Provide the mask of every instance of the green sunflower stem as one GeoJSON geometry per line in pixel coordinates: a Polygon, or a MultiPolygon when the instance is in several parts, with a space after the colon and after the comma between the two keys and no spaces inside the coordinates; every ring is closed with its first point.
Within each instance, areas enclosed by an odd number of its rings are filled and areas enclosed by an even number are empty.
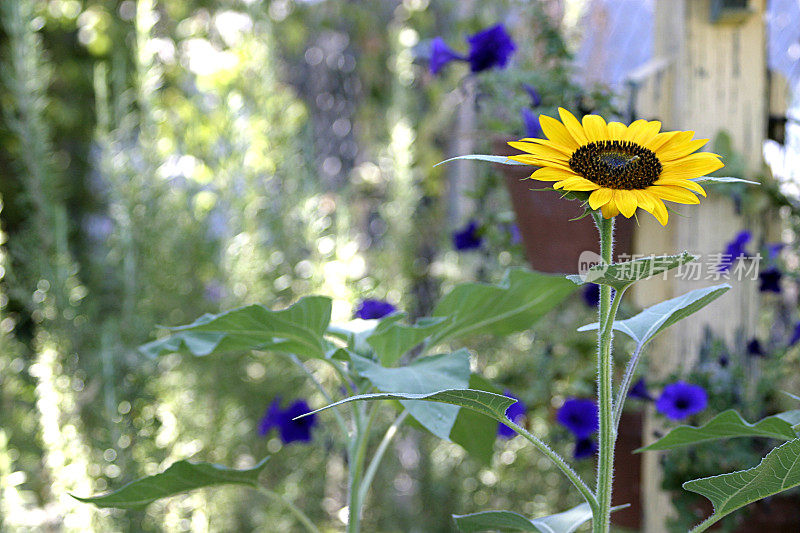
{"type": "MultiPolygon", "coordinates": [[[[612,383],[613,364],[612,351],[613,334],[612,326],[619,303],[619,295],[615,297],[612,305],[611,287],[607,285],[600,285],[598,345],[598,369],[597,378],[599,417],[599,454],[596,493],[598,507],[593,518],[593,533],[608,533],[610,529],[610,522],[616,431],[614,427],[614,413],[612,383]]],[[[600,235],[600,253],[602,261],[608,264],[612,262],[614,229],[614,218],[606,219],[599,212],[595,212],[594,216],[600,235]]]]}
{"type": "Polygon", "coordinates": [[[364,467],[370,430],[378,409],[372,408],[367,416],[360,405],[356,414],[356,430],[350,445],[350,450],[348,454],[349,468],[349,482],[348,515],[347,533],[360,533],[361,519],[361,509],[363,502],[361,495],[361,489],[364,472],[364,467]]]}

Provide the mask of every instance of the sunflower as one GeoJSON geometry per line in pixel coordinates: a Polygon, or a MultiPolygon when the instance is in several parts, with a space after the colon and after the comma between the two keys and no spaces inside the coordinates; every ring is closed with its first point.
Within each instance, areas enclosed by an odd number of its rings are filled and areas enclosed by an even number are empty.
{"type": "Polygon", "coordinates": [[[668,212],[663,200],[686,204],[699,204],[697,194],[707,196],[702,187],[692,179],[704,176],[724,166],[716,153],[697,152],[708,139],[693,139],[694,131],[659,132],[662,124],[658,121],[637,120],[628,126],[618,122],[607,122],[599,115],[585,115],[581,123],[567,110],[559,107],[560,121],[544,115],[540,115],[540,124],[547,139],[527,138],[509,144],[527,154],[511,156],[512,160],[540,167],[529,178],[553,183],[553,189],[589,192],[588,203],[592,210],[600,209],[605,219],[621,214],[630,219],[639,207],[651,213],[663,226],[668,222],[668,212]]]}

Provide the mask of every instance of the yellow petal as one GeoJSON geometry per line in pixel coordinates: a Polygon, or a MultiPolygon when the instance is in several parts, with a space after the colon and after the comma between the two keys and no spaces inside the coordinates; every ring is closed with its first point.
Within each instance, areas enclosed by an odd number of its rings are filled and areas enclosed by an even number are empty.
{"type": "Polygon", "coordinates": [[[694,131],[679,131],[677,132],[671,132],[675,134],[661,146],[654,150],[656,151],[656,155],[658,156],[662,153],[683,145],[691,141],[695,133],[694,131]]]}
{"type": "Polygon", "coordinates": [[[546,146],[555,150],[557,150],[570,158],[575,151],[554,141],[548,139],[530,138],[525,139],[521,139],[520,142],[525,142],[540,145],[546,146]]]}
{"type": "MultiPolygon", "coordinates": [[[[654,216],[662,225],[662,226],[666,226],[668,219],[668,212],[664,204],[661,199],[657,198],[653,198],[653,209],[651,212],[654,216]]],[[[644,193],[647,194],[647,192],[644,193]]]]}
{"type": "Polygon", "coordinates": [[[584,132],[588,141],[593,142],[605,140],[609,140],[608,131],[606,123],[604,119],[598,115],[590,114],[583,117],[582,121],[584,132]]]}
{"type": "Polygon", "coordinates": [[[609,136],[610,140],[622,140],[627,127],[623,124],[619,122],[610,122],[607,124],[609,136]]]}
{"type": "Polygon", "coordinates": [[[600,186],[582,177],[571,177],[557,183],[552,188],[576,191],[593,191],[599,189],[600,186]]]}
{"type": "Polygon", "coordinates": [[[639,131],[647,125],[647,121],[640,119],[630,124],[627,128],[623,136],[623,140],[633,141],[634,137],[639,133],[639,131]]]}
{"type": "Polygon", "coordinates": [[[608,219],[618,215],[620,212],[614,204],[613,202],[609,202],[601,207],[601,211],[604,217],[604,218],[608,219]]]}
{"type": "Polygon", "coordinates": [[[670,131],[672,132],[664,132],[658,133],[655,137],[645,144],[645,148],[647,148],[655,152],[673,138],[678,132],[670,131]]]}
{"type": "Polygon", "coordinates": [[[507,142],[512,147],[530,154],[536,157],[541,158],[550,159],[567,163],[570,157],[563,152],[542,144],[517,141],[507,142]]]}
{"type": "Polygon", "coordinates": [[[707,195],[704,189],[696,182],[686,179],[664,178],[659,178],[653,185],[669,185],[683,187],[699,194],[705,197],[707,195]]]}
{"type": "Polygon", "coordinates": [[[652,140],[658,133],[661,127],[661,121],[649,121],[641,127],[637,133],[633,136],[632,141],[642,146],[643,146],[652,140]]]}
{"type": "Polygon", "coordinates": [[[572,172],[550,167],[542,167],[531,174],[528,178],[543,181],[561,181],[577,176],[572,172]]]}
{"type": "Polygon", "coordinates": [[[630,218],[635,213],[637,206],[636,196],[631,190],[615,190],[614,200],[616,205],[619,210],[626,218],[630,218]]]}
{"type": "Polygon", "coordinates": [[[654,185],[647,188],[646,191],[650,192],[663,199],[670,201],[686,204],[696,204],[700,203],[699,200],[695,194],[685,188],[668,185],[654,185]]]}
{"type": "Polygon", "coordinates": [[[614,190],[607,188],[601,188],[591,193],[589,197],[589,204],[591,209],[595,210],[611,201],[614,195],[614,190]]]}
{"type": "Polygon", "coordinates": [[[564,125],[571,136],[578,145],[584,145],[588,143],[585,133],[581,124],[570,112],[563,108],[559,107],[558,111],[564,125]]]}
{"type": "Polygon", "coordinates": [[[508,156],[508,159],[530,165],[545,167],[552,167],[567,171],[572,172],[566,161],[560,160],[559,161],[546,158],[539,157],[532,155],[525,154],[525,155],[508,156]]]}
{"type": "Polygon", "coordinates": [[[661,177],[668,178],[694,178],[704,176],[725,166],[715,154],[703,153],[693,154],[677,160],[673,161],[664,162],[661,177]]]}
{"type": "Polygon", "coordinates": [[[688,142],[682,145],[677,145],[665,150],[661,150],[658,154],[659,160],[663,162],[675,160],[689,155],[703,147],[708,141],[708,139],[697,139],[688,142]]]}
{"type": "Polygon", "coordinates": [[[634,190],[638,206],[643,209],[652,214],[662,225],[666,225],[668,219],[668,215],[666,207],[660,199],[649,192],[640,190],[634,190]]]}
{"type": "Polygon", "coordinates": [[[634,195],[638,206],[647,211],[652,213],[654,208],[653,205],[654,201],[653,196],[649,193],[645,191],[639,190],[632,190],[634,195]]]}
{"type": "Polygon", "coordinates": [[[551,141],[574,151],[579,145],[569,132],[564,124],[553,118],[545,115],[540,115],[540,123],[543,132],[547,137],[551,141]]]}

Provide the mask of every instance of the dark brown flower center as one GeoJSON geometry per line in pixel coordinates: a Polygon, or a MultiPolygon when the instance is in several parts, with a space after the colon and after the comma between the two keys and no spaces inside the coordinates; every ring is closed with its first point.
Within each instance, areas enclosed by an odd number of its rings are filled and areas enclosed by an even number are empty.
{"type": "Polygon", "coordinates": [[[578,148],[572,155],[569,161],[569,165],[571,169],[585,178],[605,188],[620,189],[644,189],[654,183],[658,179],[663,167],[654,152],[635,143],[628,141],[613,141],[607,140],[588,143],[578,148]]]}

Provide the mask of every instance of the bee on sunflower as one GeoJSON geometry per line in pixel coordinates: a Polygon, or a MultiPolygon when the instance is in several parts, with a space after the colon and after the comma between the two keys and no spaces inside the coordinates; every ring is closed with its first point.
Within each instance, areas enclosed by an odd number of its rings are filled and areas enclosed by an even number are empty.
{"type": "Polygon", "coordinates": [[[668,212],[663,200],[685,204],[699,204],[698,194],[706,197],[705,190],[694,180],[724,167],[717,154],[696,151],[706,144],[707,139],[693,139],[694,131],[659,132],[662,124],[658,121],[637,120],[627,126],[619,122],[608,122],[598,115],[587,115],[580,121],[566,109],[559,108],[560,121],[544,115],[540,115],[540,124],[546,139],[526,138],[508,145],[527,153],[508,157],[512,160],[540,167],[530,175],[531,179],[554,182],[553,188],[559,190],[589,192],[588,204],[591,209],[600,211],[605,219],[621,214],[630,219],[639,207],[651,213],[664,226],[668,220],[668,212]]]}

